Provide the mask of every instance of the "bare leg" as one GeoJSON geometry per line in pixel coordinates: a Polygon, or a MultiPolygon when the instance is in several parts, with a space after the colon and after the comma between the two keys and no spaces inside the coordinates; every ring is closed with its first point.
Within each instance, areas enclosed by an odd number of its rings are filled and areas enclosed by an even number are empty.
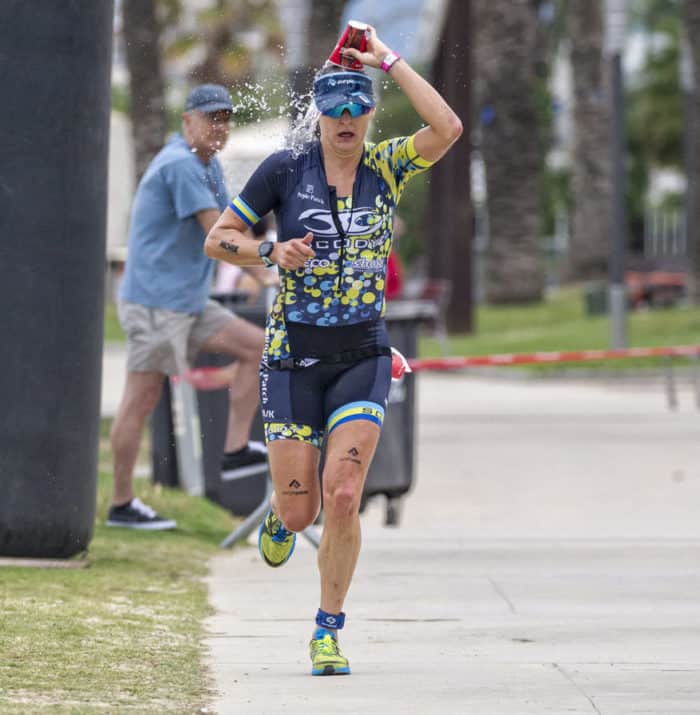
{"type": "Polygon", "coordinates": [[[364,482],[380,436],[380,429],[374,424],[365,420],[357,420],[338,427],[330,434],[323,477],[324,527],[318,554],[321,590],[320,608],[327,612],[337,614],[341,612],[354,572],[361,546],[361,533],[359,509],[364,482]]]}
{"type": "Polygon", "coordinates": [[[311,525],[318,515],[321,500],[318,470],[320,457],[320,451],[313,445],[296,440],[272,440],[268,445],[268,459],[270,466],[273,484],[273,493],[271,497],[271,508],[289,531],[299,532],[311,525]],[[292,481],[299,482],[298,486],[290,486],[292,481]]]}
{"type": "Polygon", "coordinates": [[[224,353],[237,359],[237,364],[231,368],[229,394],[230,398],[227,434],[225,445],[225,452],[235,451],[244,447],[248,442],[253,419],[258,409],[259,401],[258,374],[264,339],[264,334],[262,328],[235,316],[227,325],[212,336],[203,344],[201,349],[208,352],[224,353]]]}
{"type": "Polygon", "coordinates": [[[157,372],[129,372],[123,396],[116,416],[113,423],[110,436],[113,455],[113,505],[119,505],[129,502],[134,497],[133,488],[133,472],[142,436],[146,418],[151,414],[159,399],[164,378],[162,374],[157,372]]]}

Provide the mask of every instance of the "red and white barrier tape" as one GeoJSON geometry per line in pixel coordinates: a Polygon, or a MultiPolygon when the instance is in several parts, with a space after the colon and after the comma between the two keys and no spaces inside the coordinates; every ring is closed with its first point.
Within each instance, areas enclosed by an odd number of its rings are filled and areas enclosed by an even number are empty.
{"type": "Polygon", "coordinates": [[[621,349],[522,353],[422,359],[414,358],[408,359],[409,366],[415,371],[444,371],[476,366],[498,366],[559,363],[630,358],[667,357],[690,357],[700,355],[700,345],[621,349]]]}
{"type": "MultiPolygon", "coordinates": [[[[476,366],[499,366],[573,362],[630,358],[667,357],[680,356],[687,357],[700,356],[700,345],[666,347],[621,349],[617,350],[596,350],[498,354],[491,355],[420,359],[416,358],[407,359],[396,349],[392,347],[392,379],[400,380],[406,372],[419,371],[441,371],[461,369],[476,366]]],[[[230,378],[229,369],[220,367],[202,367],[192,369],[174,379],[183,379],[192,384],[199,390],[217,390],[228,386],[230,378]]]]}

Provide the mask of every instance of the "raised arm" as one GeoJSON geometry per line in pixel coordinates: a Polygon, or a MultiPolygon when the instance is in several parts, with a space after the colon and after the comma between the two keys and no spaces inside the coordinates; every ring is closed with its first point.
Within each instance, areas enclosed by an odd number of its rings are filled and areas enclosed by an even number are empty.
{"type": "MultiPolygon", "coordinates": [[[[420,156],[429,161],[436,161],[444,155],[450,147],[462,134],[462,124],[459,118],[438,92],[402,58],[393,64],[388,72],[409,99],[417,113],[427,125],[416,133],[414,145],[420,156]]],[[[347,48],[342,52],[357,59],[367,66],[381,68],[383,62],[392,52],[378,37],[375,29],[370,26],[366,53],[362,53],[354,49],[347,48]]]]}

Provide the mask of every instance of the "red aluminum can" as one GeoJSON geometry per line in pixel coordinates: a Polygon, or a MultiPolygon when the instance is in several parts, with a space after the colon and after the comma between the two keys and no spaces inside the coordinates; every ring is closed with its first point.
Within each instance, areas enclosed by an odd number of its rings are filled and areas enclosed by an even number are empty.
{"type": "Polygon", "coordinates": [[[351,57],[345,57],[341,55],[341,48],[354,48],[361,52],[366,52],[367,41],[368,25],[351,19],[348,23],[335,48],[329,57],[330,62],[339,66],[356,70],[363,70],[363,65],[357,60],[351,57]]]}

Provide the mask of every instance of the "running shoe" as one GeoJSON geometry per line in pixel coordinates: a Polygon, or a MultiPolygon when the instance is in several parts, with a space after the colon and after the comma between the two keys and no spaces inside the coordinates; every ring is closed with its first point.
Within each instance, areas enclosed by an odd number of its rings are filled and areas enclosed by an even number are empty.
{"type": "Polygon", "coordinates": [[[238,451],[225,453],[222,459],[221,467],[223,480],[228,481],[256,475],[266,474],[268,468],[267,461],[267,449],[262,443],[251,441],[245,447],[238,451]]]}
{"type": "Polygon", "coordinates": [[[110,527],[118,527],[142,530],[166,530],[175,529],[177,525],[174,520],[164,518],[158,514],[149,506],[140,501],[137,497],[124,505],[118,506],[112,506],[109,511],[106,525],[110,527]]]}
{"type": "Polygon", "coordinates": [[[258,546],[261,556],[267,564],[273,567],[279,567],[288,561],[294,550],[296,538],[296,533],[286,529],[275,514],[269,509],[259,529],[258,546]]]}
{"type": "Polygon", "coordinates": [[[318,627],[310,643],[310,655],[312,663],[312,675],[340,675],[351,674],[349,663],[340,650],[335,634],[331,631],[318,627]]]}

